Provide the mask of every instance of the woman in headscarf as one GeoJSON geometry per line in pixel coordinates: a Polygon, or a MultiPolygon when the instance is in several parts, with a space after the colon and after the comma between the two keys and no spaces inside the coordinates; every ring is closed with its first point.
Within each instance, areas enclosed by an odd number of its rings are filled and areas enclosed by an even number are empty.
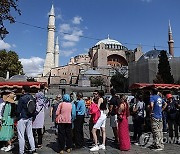
{"type": "Polygon", "coordinates": [[[12,143],[12,139],[14,136],[14,124],[15,112],[16,104],[14,103],[15,93],[13,91],[9,90],[5,90],[2,94],[3,98],[3,103],[1,103],[0,108],[0,119],[1,123],[0,134],[0,141],[6,141],[8,145],[3,147],[0,149],[6,152],[10,151],[13,147],[12,143]]]}
{"type": "Polygon", "coordinates": [[[72,132],[71,134],[72,126],[71,116],[72,112],[72,105],[70,101],[70,97],[69,94],[65,94],[63,97],[63,102],[58,105],[58,108],[56,112],[56,121],[58,124],[58,137],[60,150],[60,154],[63,154],[65,146],[65,144],[67,148],[67,152],[70,153],[72,146],[72,132]]]}
{"type": "Polygon", "coordinates": [[[42,139],[43,135],[44,121],[45,117],[44,110],[46,108],[48,108],[49,103],[46,99],[43,92],[41,91],[39,91],[39,92],[35,94],[36,104],[36,113],[37,111],[35,119],[33,122],[33,126],[32,124],[34,138],[36,139],[36,135],[38,137],[38,141],[37,143],[35,139],[35,142],[37,148],[41,148],[42,146],[42,139]]]}

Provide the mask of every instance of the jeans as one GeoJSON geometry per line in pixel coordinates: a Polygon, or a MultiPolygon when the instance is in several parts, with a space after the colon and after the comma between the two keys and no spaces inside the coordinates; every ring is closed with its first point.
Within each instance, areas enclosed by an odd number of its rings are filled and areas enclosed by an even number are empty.
{"type": "Polygon", "coordinates": [[[19,154],[24,154],[25,140],[25,136],[24,138],[25,130],[29,141],[29,142],[31,149],[31,151],[34,151],[35,149],[35,145],[32,129],[32,118],[28,118],[30,119],[20,119],[17,123],[18,138],[19,142],[19,154]]]}
{"type": "Polygon", "coordinates": [[[162,112],[163,126],[163,132],[167,132],[167,115],[166,111],[164,111],[162,112]]]}

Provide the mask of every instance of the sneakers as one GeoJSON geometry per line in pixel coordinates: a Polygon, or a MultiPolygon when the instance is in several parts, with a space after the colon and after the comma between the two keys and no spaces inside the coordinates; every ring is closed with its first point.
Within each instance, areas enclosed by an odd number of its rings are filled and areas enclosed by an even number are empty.
{"type": "Polygon", "coordinates": [[[162,148],[156,148],[158,149],[153,149],[153,151],[162,151],[164,149],[162,148]]]}
{"type": "Polygon", "coordinates": [[[92,152],[100,150],[99,149],[99,147],[100,146],[96,145],[89,150],[92,152]]]}
{"type": "Polygon", "coordinates": [[[62,149],[59,154],[63,154],[64,152],[62,149]]]}
{"type": "Polygon", "coordinates": [[[99,144],[99,149],[105,150],[106,149],[104,144],[100,145],[99,144]]]}
{"type": "Polygon", "coordinates": [[[7,152],[8,152],[14,148],[14,146],[12,145],[8,145],[4,151],[7,152]]]}
{"type": "Polygon", "coordinates": [[[2,151],[6,150],[7,147],[2,147],[0,150],[2,151]]]}
{"type": "Polygon", "coordinates": [[[139,142],[135,142],[134,145],[138,145],[137,146],[141,144],[137,143],[139,142]]]}
{"type": "Polygon", "coordinates": [[[70,153],[71,151],[70,147],[68,150],[67,148],[67,153],[70,153]]]}

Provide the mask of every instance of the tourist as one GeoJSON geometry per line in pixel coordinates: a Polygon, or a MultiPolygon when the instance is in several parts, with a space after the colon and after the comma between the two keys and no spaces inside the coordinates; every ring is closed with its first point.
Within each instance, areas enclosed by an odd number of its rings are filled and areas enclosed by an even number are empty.
{"type": "Polygon", "coordinates": [[[88,97],[85,99],[86,107],[86,117],[89,118],[89,108],[91,104],[91,100],[90,97],[88,97]]]}
{"type": "MultiPolygon", "coordinates": [[[[87,141],[92,142],[93,142],[93,137],[92,130],[94,125],[97,121],[100,116],[100,112],[96,112],[101,110],[99,109],[98,104],[99,97],[98,92],[100,91],[96,90],[93,92],[93,97],[91,101],[91,104],[89,108],[90,119],[89,120],[89,129],[90,139],[87,141]]],[[[100,131],[99,129],[96,131],[97,137],[98,142],[100,138],[100,131]]]]}
{"type": "Polygon", "coordinates": [[[178,141],[179,136],[178,133],[178,125],[176,121],[177,116],[178,112],[178,110],[177,105],[178,107],[177,101],[174,100],[172,94],[170,94],[170,93],[166,95],[167,103],[167,108],[166,106],[167,114],[167,119],[169,131],[169,136],[172,140],[175,135],[176,140],[178,141]]]}
{"type": "Polygon", "coordinates": [[[56,112],[58,105],[62,102],[62,98],[61,94],[57,94],[59,95],[56,95],[56,97],[54,101],[52,102],[50,110],[50,117],[52,117],[52,122],[54,122],[54,127],[53,127],[55,130],[56,135],[57,133],[57,131],[58,127],[57,129],[56,116],[56,112]]]}
{"type": "Polygon", "coordinates": [[[110,121],[110,126],[112,127],[115,139],[114,143],[118,143],[117,127],[117,116],[116,112],[117,110],[118,104],[117,100],[119,99],[117,95],[116,94],[116,90],[114,89],[112,89],[110,90],[112,97],[110,100],[109,107],[110,121]]]}
{"type": "Polygon", "coordinates": [[[134,107],[133,110],[134,114],[133,119],[134,133],[133,138],[135,142],[134,144],[137,145],[139,145],[139,139],[142,134],[142,129],[144,124],[145,112],[145,102],[144,104],[142,95],[138,95],[136,98],[137,102],[134,107]]]}
{"type": "Polygon", "coordinates": [[[5,90],[3,93],[2,91],[3,101],[0,105],[0,141],[6,141],[6,146],[2,147],[1,150],[7,152],[11,150],[14,146],[12,144],[12,139],[14,136],[14,121],[16,108],[16,104],[14,103],[15,93],[11,90],[5,90]]]}
{"type": "Polygon", "coordinates": [[[71,119],[72,123],[72,136],[73,146],[75,146],[75,133],[74,126],[74,122],[76,118],[76,108],[77,98],[75,93],[73,91],[70,95],[70,99],[72,106],[72,115],[71,119]]]}
{"type": "Polygon", "coordinates": [[[25,140],[25,135],[24,137],[25,132],[25,130],[29,141],[29,142],[31,149],[31,153],[36,154],[35,145],[32,129],[32,115],[31,117],[28,113],[27,104],[28,103],[30,99],[35,101],[35,100],[31,94],[29,94],[30,90],[30,87],[25,85],[22,89],[22,94],[23,94],[20,98],[18,102],[17,109],[18,118],[17,127],[18,134],[19,146],[19,154],[24,154],[25,140]]]}
{"type": "Polygon", "coordinates": [[[166,107],[167,105],[165,101],[158,95],[158,91],[155,89],[153,89],[152,92],[152,94],[150,98],[151,115],[151,124],[153,136],[154,144],[152,145],[152,149],[156,151],[160,151],[164,149],[163,140],[163,127],[162,116],[162,112],[166,107]]]}
{"type": "Polygon", "coordinates": [[[72,127],[71,122],[72,106],[70,100],[70,96],[67,94],[66,93],[63,97],[63,102],[59,104],[56,113],[56,117],[57,115],[56,121],[58,124],[58,138],[59,142],[60,154],[63,154],[65,146],[65,144],[67,148],[67,152],[70,153],[72,146],[72,132],[71,134],[72,127]]]}
{"type": "Polygon", "coordinates": [[[107,101],[104,97],[103,99],[104,93],[104,91],[103,90],[99,90],[98,93],[98,102],[97,106],[100,110],[100,116],[97,121],[94,125],[92,131],[93,136],[95,144],[94,147],[91,148],[90,151],[97,151],[101,149],[105,150],[106,133],[105,129],[107,114],[108,114],[107,101]],[[97,129],[100,129],[101,127],[102,137],[103,141],[101,145],[98,146],[97,134],[96,133],[97,129]]]}
{"type": "Polygon", "coordinates": [[[75,135],[75,142],[76,148],[82,148],[84,145],[84,138],[83,127],[85,112],[86,111],[85,102],[83,99],[83,94],[80,92],[77,93],[77,98],[78,102],[77,100],[76,111],[76,119],[74,123],[75,135]]]}
{"type": "Polygon", "coordinates": [[[42,85],[39,92],[35,94],[36,104],[36,116],[33,122],[32,129],[33,127],[33,133],[35,141],[35,144],[36,148],[41,148],[42,146],[42,139],[43,135],[44,121],[45,117],[44,110],[46,108],[48,108],[49,102],[45,97],[43,91],[44,87],[42,85]],[[38,139],[37,143],[36,141],[36,135],[38,139]]]}
{"type": "Polygon", "coordinates": [[[119,101],[119,105],[117,110],[118,118],[118,129],[119,143],[119,147],[121,151],[126,151],[130,150],[130,138],[129,131],[128,118],[130,114],[129,111],[129,106],[126,99],[124,95],[121,95],[119,100],[117,101],[119,101]]]}

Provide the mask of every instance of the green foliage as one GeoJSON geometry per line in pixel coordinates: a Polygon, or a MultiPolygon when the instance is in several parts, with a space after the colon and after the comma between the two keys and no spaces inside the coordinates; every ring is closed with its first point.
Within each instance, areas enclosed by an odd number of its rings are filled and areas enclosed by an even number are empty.
{"type": "Polygon", "coordinates": [[[10,51],[8,52],[5,50],[1,50],[0,53],[0,76],[5,78],[6,76],[7,71],[9,71],[10,77],[14,75],[23,74],[23,67],[20,61],[19,62],[19,58],[18,56],[14,51],[10,51]]]}
{"type": "Polygon", "coordinates": [[[13,9],[17,12],[18,12],[19,15],[21,15],[21,13],[19,9],[18,10],[18,6],[17,4],[18,0],[0,0],[0,31],[1,29],[0,34],[2,34],[5,29],[6,32],[6,30],[3,23],[6,19],[7,20],[11,23],[14,23],[15,22],[15,18],[11,15],[12,13],[12,9],[13,9]]]}
{"type": "Polygon", "coordinates": [[[103,78],[100,76],[91,76],[89,79],[91,83],[92,88],[93,87],[96,87],[104,85],[105,81],[104,83],[104,78],[103,78]]]}
{"type": "Polygon", "coordinates": [[[172,74],[171,76],[171,70],[168,58],[166,52],[167,51],[162,50],[159,55],[158,57],[159,57],[158,71],[155,81],[154,79],[154,83],[161,83],[170,84],[174,83],[174,79],[172,74]]]}
{"type": "Polygon", "coordinates": [[[113,75],[110,81],[111,81],[111,84],[116,91],[119,92],[128,92],[128,79],[125,77],[126,76],[117,71],[115,75],[113,75]]]}

